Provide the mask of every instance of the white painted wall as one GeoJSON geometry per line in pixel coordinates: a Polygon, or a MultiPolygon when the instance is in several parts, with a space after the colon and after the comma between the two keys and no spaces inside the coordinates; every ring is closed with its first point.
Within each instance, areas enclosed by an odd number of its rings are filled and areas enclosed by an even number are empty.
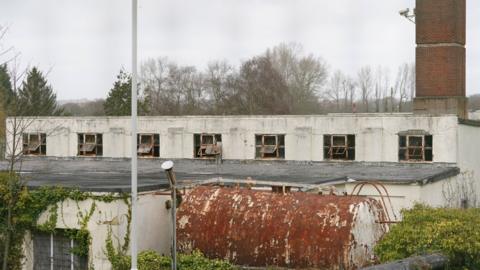
{"type": "MultiPolygon", "coordinates": [[[[304,116],[196,116],[174,117],[139,117],[139,133],[160,133],[160,154],[162,158],[193,158],[193,133],[222,133],[223,159],[255,159],[255,134],[285,134],[285,160],[323,161],[323,134],[356,134],[356,161],[382,162],[398,162],[398,132],[414,129],[425,130],[433,135],[434,144],[433,151],[435,162],[457,162],[457,117],[452,115],[436,116],[425,116],[409,114],[332,114],[330,115],[304,116]]],[[[45,117],[34,119],[25,132],[47,132],[47,156],[72,157],[77,155],[77,133],[103,133],[104,157],[122,158],[129,157],[130,141],[130,117],[45,117]]]]}
{"type": "MultiPolygon", "coordinates": [[[[122,244],[125,235],[127,231],[127,215],[128,207],[123,200],[117,200],[110,203],[95,201],[97,207],[87,226],[92,238],[89,254],[89,262],[93,264],[95,270],[110,270],[111,266],[105,254],[106,241],[109,227],[111,226],[114,243],[116,243],[116,239],[120,239],[122,244]]],[[[152,192],[139,194],[138,207],[138,245],[139,251],[150,249],[158,251],[161,254],[170,254],[170,244],[167,236],[170,235],[171,223],[169,217],[169,212],[165,207],[165,201],[169,199],[169,196],[161,195],[156,195],[152,192]]],[[[79,209],[85,214],[90,210],[93,200],[90,199],[78,202],[78,208],[76,201],[68,200],[58,204],[58,217],[56,228],[63,229],[69,228],[74,229],[79,229],[78,209],[79,209]]],[[[24,247],[25,255],[23,270],[33,270],[33,244],[30,235],[27,235],[24,247]]],[[[50,215],[48,209],[40,217],[38,223],[42,224],[47,221],[50,215]]]]}
{"type": "MultiPolygon", "coordinates": [[[[479,156],[480,152],[480,145],[479,141],[480,137],[480,127],[464,125],[460,123],[458,130],[458,164],[461,166],[463,170],[478,170],[480,167],[480,160],[479,156]]],[[[476,175],[477,179],[480,175],[476,175]]]]}
{"type": "MultiPolygon", "coordinates": [[[[421,200],[420,194],[421,186],[417,184],[393,184],[383,183],[385,187],[388,191],[390,198],[391,203],[390,205],[388,198],[383,198],[387,206],[387,210],[389,214],[392,219],[399,218],[401,218],[400,211],[405,208],[411,208],[416,202],[420,202],[421,200]]],[[[361,190],[360,195],[367,196],[375,199],[381,202],[381,197],[379,193],[373,186],[369,185],[365,185],[361,190]]],[[[352,192],[356,184],[355,182],[338,185],[337,189],[341,191],[345,190],[348,194],[352,194],[352,192]]]]}
{"type": "MultiPolygon", "coordinates": [[[[405,184],[399,184],[384,182],[382,183],[388,191],[390,197],[391,205],[385,196],[384,200],[387,205],[387,209],[392,219],[396,216],[397,218],[401,218],[400,210],[404,209],[408,209],[413,207],[416,203],[420,203],[435,207],[446,207],[451,206],[452,200],[456,200],[455,202],[458,206],[460,198],[443,195],[449,184],[455,188],[457,184],[465,180],[462,174],[459,175],[423,185],[419,183],[405,184]]],[[[376,189],[370,185],[365,185],[359,195],[367,196],[379,200],[381,203],[381,197],[376,189]]],[[[344,183],[336,185],[337,190],[341,192],[345,191],[349,194],[351,194],[356,184],[355,182],[351,183],[344,183]]]]}

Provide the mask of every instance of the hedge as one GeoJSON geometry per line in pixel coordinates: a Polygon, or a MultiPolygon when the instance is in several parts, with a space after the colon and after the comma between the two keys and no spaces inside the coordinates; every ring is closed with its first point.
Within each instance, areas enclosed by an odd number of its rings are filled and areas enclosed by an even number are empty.
{"type": "Polygon", "coordinates": [[[480,269],[480,209],[466,209],[434,208],[418,204],[412,209],[402,211],[403,218],[402,222],[392,226],[390,232],[384,236],[375,248],[375,252],[380,261],[384,262],[401,259],[416,255],[422,255],[439,252],[445,255],[449,258],[449,269],[480,269]]]}

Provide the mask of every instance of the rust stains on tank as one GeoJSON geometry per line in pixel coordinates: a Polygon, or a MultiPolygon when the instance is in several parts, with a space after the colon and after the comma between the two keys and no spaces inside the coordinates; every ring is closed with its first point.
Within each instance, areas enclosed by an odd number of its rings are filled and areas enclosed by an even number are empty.
{"type": "Polygon", "coordinates": [[[376,222],[384,219],[382,207],[376,200],[358,196],[338,196],[332,195],[322,196],[315,194],[296,192],[285,194],[238,188],[200,186],[192,190],[186,195],[177,215],[177,238],[180,251],[187,252],[197,249],[203,252],[207,257],[226,259],[238,265],[255,266],[276,266],[296,268],[347,269],[355,269],[368,264],[373,253],[373,246],[385,232],[385,226],[376,222]]]}

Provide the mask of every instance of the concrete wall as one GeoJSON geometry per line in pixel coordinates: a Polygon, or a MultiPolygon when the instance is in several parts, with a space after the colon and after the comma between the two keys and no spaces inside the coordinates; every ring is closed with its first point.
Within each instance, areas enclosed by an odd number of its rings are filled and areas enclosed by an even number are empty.
{"type": "MultiPolygon", "coordinates": [[[[385,202],[387,205],[387,209],[392,219],[400,219],[401,215],[400,211],[403,209],[408,209],[412,207],[417,203],[425,204],[434,207],[445,207],[449,206],[460,207],[460,198],[452,194],[448,195],[448,186],[456,187],[457,183],[462,183],[463,179],[463,174],[450,178],[422,185],[418,183],[406,184],[400,184],[384,182],[383,184],[387,190],[390,196],[390,204],[388,199],[384,197],[385,202]]],[[[372,185],[365,185],[359,194],[377,199],[381,202],[382,198],[377,190],[372,185]]],[[[355,182],[352,183],[340,184],[335,187],[341,192],[345,191],[349,194],[351,194],[356,184],[355,182]]]]}
{"type": "MultiPolygon", "coordinates": [[[[398,132],[414,129],[427,131],[433,135],[433,146],[434,162],[457,162],[457,119],[454,115],[436,116],[421,116],[409,114],[333,114],[316,116],[203,116],[169,117],[140,117],[138,125],[139,133],[160,133],[160,157],[165,158],[193,158],[193,133],[222,133],[223,159],[255,159],[255,134],[285,134],[285,160],[323,161],[323,134],[356,134],[356,161],[377,161],[398,162],[398,132]]],[[[77,155],[77,133],[103,133],[103,156],[116,158],[129,157],[130,141],[130,119],[125,117],[45,117],[34,119],[24,132],[47,132],[47,155],[58,157],[73,157],[77,155]]]]}
{"type": "MultiPolygon", "coordinates": [[[[92,238],[89,254],[89,263],[93,265],[95,270],[108,270],[112,268],[105,254],[106,241],[109,227],[112,229],[114,243],[117,243],[116,239],[120,239],[122,244],[127,231],[127,216],[128,207],[123,200],[117,200],[110,203],[95,201],[96,209],[87,226],[92,238]]],[[[137,224],[138,232],[138,245],[139,251],[150,249],[158,251],[161,254],[170,254],[170,249],[169,242],[167,237],[170,233],[171,223],[169,218],[169,212],[165,207],[165,202],[170,196],[157,195],[151,192],[139,194],[138,207],[138,220],[137,224]]],[[[85,215],[91,208],[93,200],[89,199],[84,201],[76,202],[71,200],[67,200],[58,204],[58,216],[56,228],[63,229],[79,229],[79,224],[78,211],[82,211],[85,215]]],[[[33,244],[30,235],[26,235],[25,251],[24,270],[33,270],[33,244]]],[[[48,210],[41,215],[38,224],[42,224],[49,219],[50,214],[48,210]]]]}
{"type": "Polygon", "coordinates": [[[480,147],[479,139],[480,137],[480,126],[459,125],[458,134],[458,166],[463,170],[462,179],[463,187],[458,184],[454,184],[461,189],[469,191],[465,193],[468,198],[471,202],[475,201],[476,206],[480,208],[480,157],[479,159],[480,147]]]}

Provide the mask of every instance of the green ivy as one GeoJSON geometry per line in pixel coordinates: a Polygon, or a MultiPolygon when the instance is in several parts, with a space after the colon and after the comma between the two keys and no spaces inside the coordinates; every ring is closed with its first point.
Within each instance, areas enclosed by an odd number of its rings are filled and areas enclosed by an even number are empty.
{"type": "Polygon", "coordinates": [[[402,222],[393,226],[391,229],[377,245],[374,250],[376,254],[382,262],[401,259],[415,255],[422,255],[437,252],[439,252],[449,257],[450,269],[480,269],[480,209],[463,209],[433,208],[422,205],[417,205],[412,209],[402,211],[403,218],[402,222]]]}
{"type": "Polygon", "coordinates": [[[114,246],[112,236],[112,231],[111,227],[108,227],[108,232],[106,242],[106,248],[105,253],[108,259],[112,266],[112,270],[129,269],[131,268],[126,266],[131,264],[130,263],[126,255],[129,247],[130,239],[130,233],[132,213],[132,207],[130,202],[129,197],[125,196],[123,199],[124,203],[128,206],[127,215],[127,232],[124,237],[122,246],[119,242],[117,248],[114,246]]]}
{"type": "MultiPolygon", "coordinates": [[[[74,240],[78,244],[73,248],[72,253],[83,256],[88,254],[91,241],[91,237],[87,227],[90,219],[93,215],[96,209],[96,202],[103,202],[108,203],[118,200],[123,200],[128,203],[128,194],[112,194],[100,195],[82,191],[75,189],[70,189],[59,187],[43,187],[33,190],[28,189],[20,179],[17,174],[8,172],[0,172],[0,250],[3,250],[5,237],[9,232],[11,241],[9,252],[8,261],[9,269],[16,270],[21,268],[21,261],[23,257],[22,246],[24,236],[27,231],[38,231],[50,233],[58,233],[55,229],[58,218],[58,204],[68,199],[75,201],[77,205],[78,213],[77,213],[79,229],[70,229],[62,230],[69,238],[74,240]],[[93,203],[88,211],[82,212],[77,203],[91,199],[93,203]],[[41,214],[47,211],[49,212],[48,220],[42,224],[38,224],[38,220],[41,214]],[[10,210],[12,216],[10,226],[7,226],[7,214],[10,210]]],[[[0,252],[0,262],[3,262],[2,252],[0,252]]],[[[63,209],[60,211],[63,217],[63,209]]]]}

